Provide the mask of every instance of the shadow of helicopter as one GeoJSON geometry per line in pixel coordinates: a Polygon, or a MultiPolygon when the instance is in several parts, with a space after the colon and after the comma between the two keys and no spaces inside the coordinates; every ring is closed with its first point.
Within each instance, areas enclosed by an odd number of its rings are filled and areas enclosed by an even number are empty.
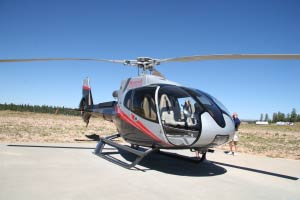
{"type": "Polygon", "coordinates": [[[100,136],[96,134],[92,134],[90,135],[85,135],[86,138],[89,138],[87,139],[74,139],[74,141],[79,142],[90,142],[99,141],[100,140],[100,136]]]}
{"type": "Polygon", "coordinates": [[[297,180],[300,178],[296,177],[295,177],[287,175],[271,172],[263,170],[250,168],[248,167],[239,166],[231,164],[218,162],[214,161],[212,161],[210,162],[218,165],[221,165],[233,168],[244,170],[248,171],[262,174],[266,175],[275,176],[275,177],[287,179],[296,181],[297,180]]]}
{"type": "MultiPolygon", "coordinates": [[[[224,163],[213,161],[209,161],[199,162],[195,159],[184,156],[179,155],[175,153],[165,152],[157,152],[150,154],[142,160],[139,165],[148,169],[141,169],[137,168],[137,170],[146,171],[150,170],[154,170],[169,174],[177,175],[182,176],[196,176],[194,177],[215,176],[224,174],[228,171],[221,166],[229,167],[247,171],[276,177],[295,181],[299,179],[298,177],[291,176],[253,168],[240,166],[224,163]]],[[[120,154],[126,161],[132,162],[135,158],[135,156],[121,149],[118,149],[118,152],[111,152],[111,154],[120,154]]]]}
{"type": "MultiPolygon", "coordinates": [[[[176,158],[172,156],[159,153],[152,153],[143,159],[138,165],[148,169],[142,169],[136,168],[137,170],[142,171],[156,170],[164,173],[182,176],[192,176],[197,177],[212,176],[221,175],[227,172],[226,169],[215,164],[208,162],[198,163],[192,162],[185,160],[176,158]]],[[[79,150],[90,149],[96,149],[89,147],[65,146],[38,145],[19,145],[9,144],[8,147],[29,148],[39,148],[62,149],[75,149],[79,150]]],[[[111,151],[106,153],[109,156],[115,155],[119,155],[129,162],[135,161],[135,156],[123,150],[119,149],[116,151],[112,151],[116,149],[107,147],[104,149],[111,151]]]]}
{"type": "MultiPolygon", "coordinates": [[[[168,153],[169,155],[159,152],[155,152],[150,154],[143,159],[138,165],[142,167],[147,169],[142,169],[135,167],[137,170],[144,171],[154,170],[168,174],[183,176],[200,177],[215,176],[224,174],[228,171],[226,169],[213,163],[208,162],[204,162],[200,163],[196,160],[192,158],[190,160],[186,159],[182,159],[174,153],[168,153]]],[[[118,154],[122,156],[126,161],[131,162],[135,160],[135,156],[134,155],[123,150],[119,149],[118,154]]],[[[116,153],[112,152],[114,154],[116,153]]]]}
{"type": "Polygon", "coordinates": [[[15,144],[17,145],[13,144],[9,144],[6,146],[10,147],[14,147],[29,148],[43,148],[60,149],[76,149],[80,150],[87,149],[91,149],[91,150],[95,148],[91,147],[86,147],[70,146],[65,146],[43,145],[29,145],[15,144]]]}

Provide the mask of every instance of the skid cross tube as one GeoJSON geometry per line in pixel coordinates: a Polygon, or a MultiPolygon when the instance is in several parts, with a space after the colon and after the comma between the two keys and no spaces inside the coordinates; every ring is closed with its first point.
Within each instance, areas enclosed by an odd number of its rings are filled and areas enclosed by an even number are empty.
{"type": "Polygon", "coordinates": [[[120,134],[117,134],[103,138],[100,137],[100,140],[97,145],[94,153],[100,157],[105,159],[111,162],[121,166],[125,168],[130,169],[134,167],[146,156],[155,151],[159,151],[158,150],[157,148],[152,148],[145,151],[141,151],[136,149],[131,148],[131,147],[119,144],[113,141],[113,139],[120,137],[120,134]],[[135,155],[136,157],[136,159],[131,163],[127,163],[109,155],[113,153],[105,152],[103,152],[104,148],[104,146],[107,144],[117,149],[121,149],[127,152],[129,152],[135,155]]]}

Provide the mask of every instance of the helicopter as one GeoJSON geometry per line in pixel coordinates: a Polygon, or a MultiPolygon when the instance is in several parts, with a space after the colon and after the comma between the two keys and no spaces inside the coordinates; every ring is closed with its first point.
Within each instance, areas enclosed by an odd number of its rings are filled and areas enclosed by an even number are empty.
{"type": "Polygon", "coordinates": [[[210,94],[195,88],[186,87],[178,83],[168,80],[160,72],[156,70],[156,66],[168,62],[180,62],[214,60],[243,59],[269,59],[300,60],[300,54],[223,54],[221,55],[199,55],[193,56],[158,59],[147,57],[139,57],[134,60],[117,60],[82,58],[51,58],[29,59],[1,59],[0,62],[24,62],[47,61],[62,61],[66,60],[77,61],[88,61],[107,62],[137,67],[138,71],[138,76],[129,78],[122,81],[119,89],[113,92],[113,101],[94,104],[92,96],[91,86],[89,77],[83,80],[82,95],[79,106],[79,110],[87,127],[92,116],[100,116],[104,119],[114,123],[117,129],[117,133],[113,135],[103,138],[101,137],[97,145],[94,153],[103,158],[129,169],[137,165],[146,156],[153,152],[160,152],[161,149],[189,149],[192,151],[198,151],[202,156],[199,162],[205,161],[207,152],[213,152],[213,148],[226,143],[232,140],[235,130],[234,124],[230,113],[222,103],[210,94]],[[103,151],[105,144],[133,154],[136,156],[132,163],[126,163],[117,159],[113,158],[103,151]],[[130,146],[117,143],[114,139],[122,137],[130,146]]]}

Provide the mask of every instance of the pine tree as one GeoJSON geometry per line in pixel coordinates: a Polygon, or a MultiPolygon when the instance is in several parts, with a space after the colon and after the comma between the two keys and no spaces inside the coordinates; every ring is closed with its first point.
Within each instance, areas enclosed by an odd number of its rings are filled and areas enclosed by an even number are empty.
{"type": "Polygon", "coordinates": [[[291,118],[291,115],[288,113],[286,116],[286,121],[289,122],[290,122],[291,118]]]}
{"type": "Polygon", "coordinates": [[[264,121],[268,122],[269,121],[269,117],[267,113],[265,115],[265,120],[264,121]]]}
{"type": "Polygon", "coordinates": [[[280,112],[277,113],[278,119],[278,121],[282,121],[282,122],[286,121],[285,114],[280,112]]]}
{"type": "Polygon", "coordinates": [[[278,122],[278,117],[277,113],[273,113],[272,122],[274,123],[278,122]]]}
{"type": "Polygon", "coordinates": [[[296,122],[297,120],[297,113],[295,108],[293,108],[291,113],[290,116],[290,122],[296,122]]]}

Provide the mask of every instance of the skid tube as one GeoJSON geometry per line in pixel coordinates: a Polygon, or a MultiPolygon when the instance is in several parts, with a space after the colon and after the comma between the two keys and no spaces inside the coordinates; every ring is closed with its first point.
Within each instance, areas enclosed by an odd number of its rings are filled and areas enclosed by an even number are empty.
{"type": "Polygon", "coordinates": [[[131,147],[119,144],[113,140],[120,137],[120,134],[117,134],[103,138],[101,136],[100,139],[97,145],[94,153],[100,157],[125,168],[130,169],[136,166],[143,158],[151,153],[160,150],[157,148],[152,148],[145,151],[141,151],[136,148],[138,146],[133,145],[131,149],[131,147]],[[127,152],[134,154],[137,158],[131,163],[127,163],[109,155],[112,153],[103,152],[104,148],[104,147],[107,144],[117,149],[121,149],[127,152]]]}

